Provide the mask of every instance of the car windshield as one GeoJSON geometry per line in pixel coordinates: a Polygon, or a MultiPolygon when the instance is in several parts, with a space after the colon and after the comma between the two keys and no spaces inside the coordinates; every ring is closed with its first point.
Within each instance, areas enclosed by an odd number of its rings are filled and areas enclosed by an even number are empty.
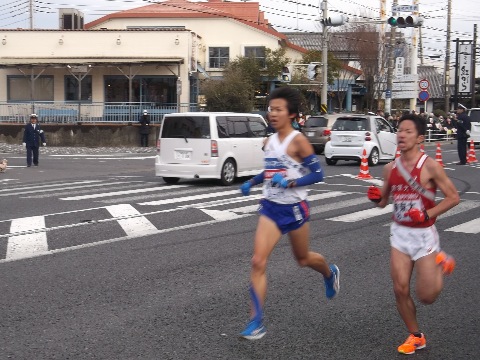
{"type": "Polygon", "coordinates": [[[322,117],[309,117],[311,118],[307,119],[304,125],[304,127],[308,128],[319,127],[327,127],[328,121],[326,118],[322,117]]]}
{"type": "Polygon", "coordinates": [[[470,110],[470,116],[471,122],[480,122],[480,109],[470,110]]]}
{"type": "Polygon", "coordinates": [[[187,116],[181,117],[177,116],[173,117],[165,117],[161,137],[164,138],[210,138],[210,131],[209,118],[205,116],[187,116]]]}
{"type": "Polygon", "coordinates": [[[365,118],[338,118],[335,122],[331,129],[334,131],[369,131],[369,123],[367,119],[365,118]]]}

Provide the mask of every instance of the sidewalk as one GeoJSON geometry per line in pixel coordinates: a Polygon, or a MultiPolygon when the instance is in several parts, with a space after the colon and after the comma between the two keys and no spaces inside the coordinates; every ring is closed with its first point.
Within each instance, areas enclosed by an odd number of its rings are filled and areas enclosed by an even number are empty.
{"type": "MultiPolygon", "coordinates": [[[[59,155],[66,154],[112,154],[117,153],[132,154],[136,153],[149,154],[156,154],[156,148],[152,146],[150,147],[97,147],[93,148],[87,147],[50,147],[47,145],[46,147],[40,146],[40,153],[48,155],[49,154],[59,155]]],[[[25,154],[26,151],[23,145],[0,143],[0,154],[25,154]]]]}

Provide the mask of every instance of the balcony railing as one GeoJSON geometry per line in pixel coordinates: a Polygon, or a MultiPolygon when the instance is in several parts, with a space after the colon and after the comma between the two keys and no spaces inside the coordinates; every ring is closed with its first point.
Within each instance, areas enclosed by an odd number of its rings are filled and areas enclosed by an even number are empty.
{"type": "Polygon", "coordinates": [[[150,116],[150,120],[153,124],[161,122],[165,114],[177,112],[192,112],[201,111],[201,108],[196,103],[182,104],[168,104],[158,105],[154,103],[81,103],[59,102],[23,102],[19,103],[5,102],[0,102],[0,122],[25,123],[29,122],[29,116],[33,113],[37,114],[41,123],[55,123],[59,124],[78,123],[136,123],[145,109],[150,116]]]}

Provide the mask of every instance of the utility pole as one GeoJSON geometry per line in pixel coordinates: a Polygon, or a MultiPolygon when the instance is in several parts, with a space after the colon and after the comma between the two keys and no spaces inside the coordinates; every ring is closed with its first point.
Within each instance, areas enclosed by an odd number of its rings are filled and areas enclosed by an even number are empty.
{"type": "MultiPolygon", "coordinates": [[[[396,27],[392,26],[390,30],[390,35],[388,52],[387,83],[387,88],[385,94],[385,108],[384,112],[391,114],[392,93],[393,85],[393,76],[395,48],[396,42],[395,44],[396,36],[396,27]]],[[[393,6],[396,6],[398,4],[398,0],[393,0],[393,6]]]]}
{"type": "Polygon", "coordinates": [[[29,12],[30,14],[29,19],[30,25],[30,29],[33,29],[33,23],[34,7],[34,0],[30,0],[29,3],[29,12]]]}
{"type": "Polygon", "coordinates": [[[451,37],[450,39],[451,33],[451,0],[448,0],[447,9],[447,32],[446,47],[446,51],[444,69],[444,75],[445,99],[444,97],[445,103],[445,111],[447,114],[450,110],[450,89],[449,85],[450,79],[450,49],[451,37]]]}
{"type": "MultiPolygon", "coordinates": [[[[412,42],[411,65],[411,73],[412,75],[416,75],[418,74],[417,70],[418,56],[418,46],[417,42],[418,38],[417,36],[418,32],[418,28],[414,27],[412,30],[412,42]]],[[[415,110],[416,108],[417,101],[417,97],[410,99],[410,110],[415,110]]],[[[419,0],[413,0],[413,5],[416,5],[418,8],[419,0]]],[[[413,15],[415,16],[419,16],[419,12],[414,10],[413,15]]]]}
{"type": "MultiPolygon", "coordinates": [[[[328,53],[327,55],[328,47],[328,42],[327,38],[328,32],[328,28],[326,23],[323,24],[322,45],[322,77],[321,100],[321,113],[327,113],[327,101],[328,79],[327,73],[328,65],[328,53]]],[[[323,19],[327,19],[328,15],[327,5],[327,1],[324,1],[320,4],[323,11],[323,19]]]]}
{"type": "Polygon", "coordinates": [[[477,24],[474,24],[473,40],[472,49],[472,87],[473,85],[471,103],[471,108],[474,108],[476,105],[475,91],[476,77],[476,56],[477,50],[476,52],[477,36],[477,24]]]}

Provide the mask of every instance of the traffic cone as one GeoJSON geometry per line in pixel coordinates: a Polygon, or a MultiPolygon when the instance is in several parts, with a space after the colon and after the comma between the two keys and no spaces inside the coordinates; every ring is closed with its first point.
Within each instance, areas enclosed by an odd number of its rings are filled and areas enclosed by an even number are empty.
{"type": "Polygon", "coordinates": [[[442,160],[441,148],[440,143],[437,143],[436,154],[436,160],[440,165],[444,167],[445,166],[442,160]]]}
{"type": "Polygon", "coordinates": [[[397,148],[395,158],[397,158],[401,156],[401,152],[398,146],[397,148]]]}
{"type": "Polygon", "coordinates": [[[421,153],[425,153],[425,150],[423,142],[421,145],[420,143],[420,151],[421,153]]]}
{"type": "Polygon", "coordinates": [[[366,151],[366,149],[363,149],[363,151],[360,168],[360,172],[358,176],[356,177],[359,179],[369,179],[374,178],[370,175],[369,171],[368,162],[366,151]]]}
{"type": "Polygon", "coordinates": [[[472,163],[477,162],[476,155],[475,156],[474,141],[472,140],[471,139],[470,144],[469,155],[467,161],[467,163],[472,163]]]}

